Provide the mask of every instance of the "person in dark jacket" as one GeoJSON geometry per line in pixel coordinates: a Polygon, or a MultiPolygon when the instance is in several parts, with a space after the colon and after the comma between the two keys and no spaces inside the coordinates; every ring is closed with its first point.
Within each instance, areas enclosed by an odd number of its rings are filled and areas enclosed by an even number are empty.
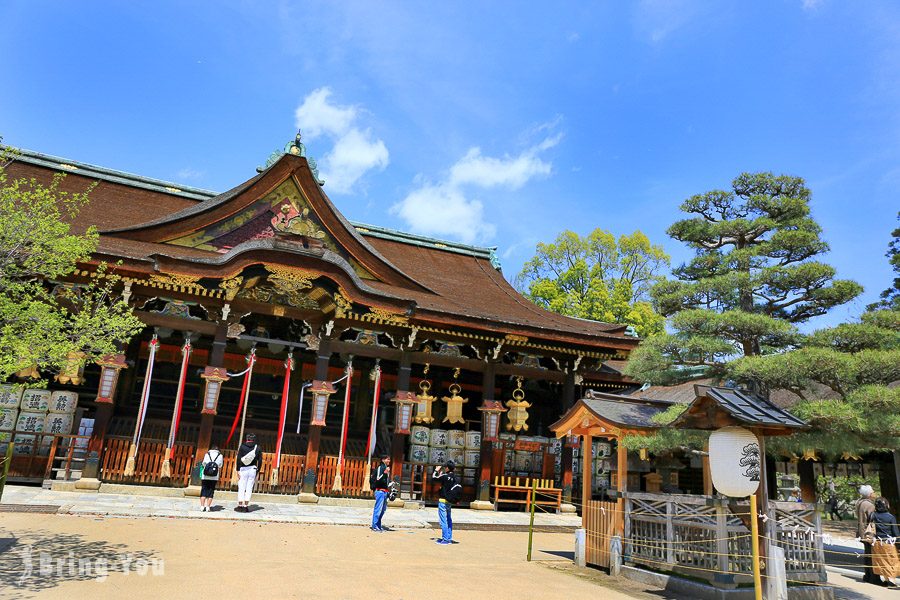
{"type": "Polygon", "coordinates": [[[391,460],[389,456],[385,455],[376,467],[374,475],[374,485],[372,485],[375,501],[372,518],[371,530],[378,532],[386,531],[382,524],[382,519],[387,507],[389,493],[390,475],[390,466],[391,460]]]}
{"type": "Polygon", "coordinates": [[[456,496],[454,490],[459,484],[454,473],[455,469],[455,465],[452,461],[448,461],[445,466],[436,467],[432,477],[433,481],[440,483],[441,487],[439,494],[438,512],[442,531],[442,537],[436,541],[437,544],[446,545],[452,543],[452,520],[451,513],[452,501],[456,496]]]}
{"type": "Polygon", "coordinates": [[[258,472],[261,466],[262,453],[258,446],[255,434],[249,433],[239,448],[237,458],[238,478],[238,505],[234,510],[238,512],[249,512],[249,502],[258,472]]]}
{"type": "Polygon", "coordinates": [[[873,571],[879,582],[884,581],[884,585],[891,585],[900,575],[900,559],[896,546],[897,540],[900,536],[900,530],[895,517],[890,513],[888,501],[884,498],[877,498],[874,503],[875,511],[871,516],[871,521],[875,526],[875,542],[872,546],[873,550],[872,560],[873,564],[873,571]]]}

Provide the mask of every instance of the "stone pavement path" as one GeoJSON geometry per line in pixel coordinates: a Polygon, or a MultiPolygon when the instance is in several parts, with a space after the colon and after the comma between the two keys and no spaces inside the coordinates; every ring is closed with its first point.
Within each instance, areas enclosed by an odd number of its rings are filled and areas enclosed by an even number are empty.
{"type": "MultiPolygon", "coordinates": [[[[370,525],[372,512],[371,501],[365,506],[329,506],[325,505],[277,502],[251,502],[251,513],[234,512],[235,500],[216,499],[213,511],[206,513],[199,512],[199,499],[195,498],[60,491],[53,491],[29,486],[7,485],[2,497],[2,505],[58,506],[60,514],[136,517],[164,517],[317,524],[370,525]]],[[[526,512],[483,511],[455,508],[453,512],[454,525],[464,528],[483,528],[528,527],[529,516],[526,512]]],[[[430,528],[437,520],[436,508],[388,509],[383,520],[384,526],[400,528],[430,528]]],[[[582,526],[580,517],[572,515],[536,514],[535,525],[543,528],[554,527],[566,529],[582,526]]]]}

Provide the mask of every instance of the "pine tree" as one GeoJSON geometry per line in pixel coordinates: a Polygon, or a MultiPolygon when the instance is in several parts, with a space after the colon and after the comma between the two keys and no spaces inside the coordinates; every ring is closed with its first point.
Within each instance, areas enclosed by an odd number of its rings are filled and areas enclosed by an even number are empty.
{"type": "Polygon", "coordinates": [[[863,288],[853,281],[836,279],[834,268],[816,259],[828,251],[828,244],[820,238],[821,228],[810,215],[810,191],[801,178],[768,173],[743,174],[734,179],[730,191],[716,190],[694,196],[682,203],[681,210],[693,216],[675,223],[667,230],[671,237],[688,245],[696,253],[693,259],[673,270],[675,278],[656,285],[651,292],[658,311],[669,318],[674,333],[650,337],[631,355],[626,373],[639,380],[661,385],[689,379],[687,366],[704,366],[712,376],[724,376],[726,363],[738,357],[759,355],[791,347],[799,340],[795,324],[802,323],[858,296],[863,288]]]}

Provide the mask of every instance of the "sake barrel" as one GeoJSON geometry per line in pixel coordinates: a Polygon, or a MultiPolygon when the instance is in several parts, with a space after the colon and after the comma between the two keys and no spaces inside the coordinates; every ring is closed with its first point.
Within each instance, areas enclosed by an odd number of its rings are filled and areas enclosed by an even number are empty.
{"type": "Polygon", "coordinates": [[[542,436],[536,436],[535,435],[534,440],[544,446],[548,446],[550,443],[550,439],[546,437],[542,436]]]}
{"type": "Polygon", "coordinates": [[[13,442],[14,448],[13,453],[19,455],[30,455],[36,453],[37,447],[36,449],[35,435],[17,434],[15,437],[13,442]]]}
{"type": "Polygon", "coordinates": [[[0,409],[18,409],[21,401],[24,390],[21,386],[11,385],[0,385],[0,409]]]}
{"type": "Polygon", "coordinates": [[[448,444],[449,438],[449,434],[447,430],[439,429],[432,429],[431,431],[430,446],[433,448],[446,448],[448,444]]]}
{"type": "Polygon", "coordinates": [[[515,470],[518,472],[531,472],[534,463],[533,459],[533,455],[531,452],[515,451],[515,470]]]}
{"type": "Polygon", "coordinates": [[[39,412],[29,412],[21,411],[18,417],[16,425],[16,430],[26,432],[42,432],[45,418],[45,413],[39,412]]]}
{"type": "MultiPolygon", "coordinates": [[[[45,419],[43,433],[48,433],[66,435],[70,434],[72,430],[74,415],[61,413],[48,413],[45,419]]],[[[48,435],[46,439],[51,439],[48,435]]]]}
{"type": "Polygon", "coordinates": [[[464,450],[461,448],[448,448],[446,451],[447,459],[453,461],[454,465],[463,465],[465,457],[464,450]]]}
{"type": "Polygon", "coordinates": [[[14,429],[17,423],[18,415],[18,410],[11,408],[0,408],[0,430],[10,431],[14,429]]]}
{"type": "Polygon", "coordinates": [[[448,459],[446,448],[432,447],[430,449],[429,464],[441,465],[446,463],[448,459]]]}
{"type": "Polygon", "coordinates": [[[51,392],[48,390],[29,389],[24,391],[20,407],[23,412],[47,412],[51,396],[51,392]]]}
{"type": "Polygon", "coordinates": [[[411,428],[411,443],[418,445],[429,445],[430,437],[430,428],[420,425],[416,425],[411,428]]]}
{"type": "Polygon", "coordinates": [[[514,453],[510,451],[506,451],[504,457],[504,471],[513,471],[515,467],[515,460],[514,453]]]}
{"type": "Polygon", "coordinates": [[[501,432],[498,436],[500,440],[511,441],[515,441],[516,437],[517,436],[513,433],[507,432],[501,432]]]}
{"type": "Polygon", "coordinates": [[[610,443],[606,442],[599,442],[596,446],[596,452],[594,456],[603,458],[611,456],[612,451],[610,443]]]}
{"type": "Polygon", "coordinates": [[[561,454],[562,444],[562,439],[558,438],[550,440],[548,447],[548,452],[555,455],[559,456],[561,454]]]}
{"type": "Polygon", "coordinates": [[[70,391],[54,391],[51,395],[48,410],[51,413],[71,414],[74,413],[78,400],[78,393],[70,391]]]}
{"type": "Polygon", "coordinates": [[[429,452],[429,447],[422,445],[411,445],[410,450],[410,462],[416,464],[423,464],[428,462],[429,452]]]}
{"type": "Polygon", "coordinates": [[[464,465],[467,467],[478,467],[480,462],[480,451],[476,450],[467,449],[464,454],[464,465]]]}
{"type": "Polygon", "coordinates": [[[466,442],[465,444],[466,448],[480,448],[481,442],[481,433],[476,431],[470,431],[466,433],[466,442]]]}
{"type": "Polygon", "coordinates": [[[465,447],[466,443],[466,432],[459,430],[450,430],[448,433],[448,448],[456,448],[461,449],[465,447]]]}
{"type": "Polygon", "coordinates": [[[5,456],[6,450],[7,452],[8,445],[12,438],[12,433],[8,431],[0,431],[0,456],[5,456]]]}
{"type": "Polygon", "coordinates": [[[477,470],[473,468],[467,468],[463,469],[463,473],[462,477],[463,479],[463,483],[469,485],[474,485],[475,481],[476,475],[477,470]]]}

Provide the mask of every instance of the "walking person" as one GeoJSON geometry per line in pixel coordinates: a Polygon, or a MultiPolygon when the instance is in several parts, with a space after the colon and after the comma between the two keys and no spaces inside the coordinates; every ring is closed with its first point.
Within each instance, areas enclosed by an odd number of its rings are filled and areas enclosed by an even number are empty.
{"type": "Polygon", "coordinates": [[[370,485],[374,492],[375,501],[372,518],[371,531],[380,532],[387,530],[382,524],[382,518],[386,510],[390,491],[390,469],[391,459],[385,454],[371,475],[370,485]]]}
{"type": "Polygon", "coordinates": [[[237,458],[238,476],[238,505],[234,510],[238,512],[249,512],[249,502],[258,472],[261,466],[262,453],[258,446],[255,434],[249,433],[239,448],[237,458]]]}
{"type": "Polygon", "coordinates": [[[840,521],[841,517],[838,507],[839,503],[836,490],[836,486],[834,480],[830,478],[828,482],[828,499],[827,503],[828,509],[828,515],[830,519],[840,521]]]}
{"type": "Polygon", "coordinates": [[[461,486],[458,482],[454,473],[455,467],[453,461],[448,461],[445,466],[437,466],[432,476],[433,481],[440,483],[438,510],[439,519],[442,531],[442,537],[436,540],[436,544],[447,545],[452,543],[452,517],[451,512],[452,504],[458,501],[461,490],[461,486]]]}
{"type": "Polygon", "coordinates": [[[200,500],[201,512],[209,512],[211,507],[214,494],[224,462],[224,458],[219,451],[216,444],[211,444],[208,450],[205,454],[201,464],[201,483],[200,500]]]}
{"type": "Polygon", "coordinates": [[[900,535],[900,529],[894,516],[889,512],[889,504],[884,497],[874,500],[875,511],[871,517],[871,521],[875,526],[875,540],[872,545],[873,549],[872,561],[875,578],[885,581],[883,585],[896,585],[895,580],[900,577],[900,558],[895,544],[900,535]]]}
{"type": "Polygon", "coordinates": [[[859,488],[860,499],[857,504],[857,537],[862,541],[864,549],[864,555],[863,560],[865,569],[864,573],[863,582],[868,583],[877,584],[879,580],[874,574],[873,570],[872,555],[872,538],[866,536],[866,529],[869,523],[871,517],[875,511],[875,506],[873,501],[874,493],[872,486],[868,485],[861,485],[859,488]]]}

